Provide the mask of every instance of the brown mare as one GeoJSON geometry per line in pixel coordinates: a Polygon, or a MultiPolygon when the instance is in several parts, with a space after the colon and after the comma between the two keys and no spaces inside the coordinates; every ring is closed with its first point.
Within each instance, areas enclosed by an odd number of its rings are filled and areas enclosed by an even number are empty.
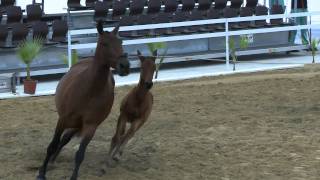
{"type": "Polygon", "coordinates": [[[39,170],[38,180],[44,180],[48,163],[51,158],[55,159],[64,145],[68,143],[75,134],[79,135],[81,138],[80,146],[75,156],[75,166],[70,180],[76,180],[78,176],[79,167],[84,158],[85,151],[87,146],[93,137],[97,128],[107,117],[113,104],[114,96],[114,79],[110,68],[115,68],[121,76],[129,74],[129,63],[125,55],[123,55],[122,42],[117,36],[119,25],[111,32],[103,32],[103,24],[101,21],[97,23],[97,30],[99,34],[97,45],[94,57],[86,59],[74,65],[66,75],[60,81],[56,91],[55,101],[57,110],[59,117],[53,138],[47,149],[46,157],[42,165],[39,170]]]}
{"type": "Polygon", "coordinates": [[[118,161],[122,154],[124,147],[128,142],[134,135],[137,130],[146,122],[151,112],[153,103],[153,96],[150,90],[153,85],[152,79],[156,68],[155,62],[157,54],[157,51],[153,52],[153,56],[145,57],[140,55],[142,54],[138,50],[138,56],[141,62],[141,66],[140,79],[138,85],[132,89],[122,101],[120,108],[120,115],[118,119],[116,132],[112,139],[111,145],[109,153],[109,160],[113,159],[118,161]],[[126,122],[131,124],[130,128],[126,131],[126,122]]]}

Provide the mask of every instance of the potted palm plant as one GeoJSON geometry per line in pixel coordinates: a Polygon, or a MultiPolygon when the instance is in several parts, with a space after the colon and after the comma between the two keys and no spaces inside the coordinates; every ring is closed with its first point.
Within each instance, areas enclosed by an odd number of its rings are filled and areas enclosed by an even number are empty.
{"type": "Polygon", "coordinates": [[[26,78],[24,81],[24,93],[29,94],[33,94],[35,93],[37,81],[32,79],[31,80],[30,71],[30,66],[32,62],[39,53],[42,48],[43,44],[41,43],[43,42],[41,38],[35,38],[31,40],[26,40],[21,43],[18,47],[17,54],[19,58],[26,66],[27,77],[26,78]]]}

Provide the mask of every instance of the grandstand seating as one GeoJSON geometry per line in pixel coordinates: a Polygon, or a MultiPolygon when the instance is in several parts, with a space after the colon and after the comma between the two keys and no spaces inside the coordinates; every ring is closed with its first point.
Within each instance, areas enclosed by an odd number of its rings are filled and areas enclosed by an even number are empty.
{"type": "MultiPolygon", "coordinates": [[[[231,3],[229,7],[227,4],[228,0],[147,0],[114,0],[109,7],[113,10],[111,16],[112,20],[120,21],[121,26],[127,26],[141,24],[163,23],[174,22],[178,22],[190,20],[213,19],[239,17],[246,17],[254,15],[269,15],[269,10],[266,6],[257,5],[258,1],[256,0],[247,0],[245,6],[242,0],[229,0],[231,3]],[[145,14],[151,14],[151,16],[145,16],[145,14]],[[198,2],[198,6],[194,5],[198,2]]],[[[211,32],[224,30],[225,28],[223,23],[217,24],[202,25],[187,27],[162,28],[151,30],[145,30],[121,32],[120,35],[125,38],[136,38],[145,36],[166,35],[172,35],[182,33],[205,32],[211,32]]],[[[255,22],[247,21],[244,22],[230,23],[228,27],[232,29],[255,28],[269,26],[265,20],[256,20],[255,22]]],[[[107,6],[99,6],[99,8],[95,8],[95,12],[94,19],[97,20],[97,15],[100,11],[99,17],[104,17],[101,19],[108,19],[108,11],[107,6]]],[[[280,14],[284,12],[283,9],[279,9],[279,7],[274,7],[270,12],[270,14],[280,14]]],[[[271,25],[283,25],[283,19],[277,19],[275,20],[271,20],[271,25]]],[[[110,2],[110,0],[104,0],[104,2],[110,2]]]]}
{"type": "Polygon", "coordinates": [[[16,23],[21,22],[22,18],[22,11],[20,6],[8,6],[6,9],[7,20],[7,24],[16,23]]]}
{"type": "Polygon", "coordinates": [[[190,11],[194,9],[195,5],[195,1],[193,0],[182,0],[182,11],[190,11]]]}
{"type": "Polygon", "coordinates": [[[98,0],[86,0],[86,2],[85,2],[87,7],[94,7],[94,6],[97,1],[98,0]]]}
{"type": "MultiPolygon", "coordinates": [[[[230,6],[227,5],[228,0],[130,0],[104,0],[105,5],[98,1],[94,7],[95,12],[94,15],[94,20],[109,20],[120,21],[120,24],[125,26],[140,24],[147,24],[165,22],[177,22],[190,20],[226,18],[237,17],[246,17],[254,15],[269,15],[269,8],[262,6],[257,6],[258,0],[247,0],[245,5],[243,0],[230,0],[230,6]],[[109,17],[109,12],[108,8],[112,9],[111,17],[109,17]],[[144,16],[144,14],[152,14],[152,16],[144,16]],[[145,21],[142,21],[141,17],[146,17],[145,21]],[[126,17],[128,16],[138,16],[136,17],[126,17]],[[197,2],[199,6],[195,6],[197,2]]],[[[223,24],[216,24],[214,25],[200,25],[196,27],[185,27],[165,28],[161,28],[149,31],[149,30],[130,32],[122,32],[123,37],[130,38],[134,38],[143,36],[158,35],[171,35],[179,33],[190,33],[195,31],[198,32],[217,31],[226,29],[223,24]]],[[[231,29],[254,28],[268,26],[267,22],[263,20],[258,20],[254,22],[249,21],[229,24],[231,29]]],[[[278,7],[274,7],[270,12],[270,14],[280,14],[285,12],[278,7]]],[[[277,19],[275,20],[271,20],[271,25],[283,25],[283,19],[277,19]]]]}
{"type": "Polygon", "coordinates": [[[147,12],[148,14],[159,13],[161,8],[161,1],[157,0],[149,0],[148,3],[148,7],[147,12]]]}
{"type": "Polygon", "coordinates": [[[66,35],[68,30],[68,26],[66,21],[62,20],[55,20],[54,22],[53,20],[52,27],[52,37],[51,41],[56,42],[66,42],[66,35]]]}
{"type": "MultiPolygon", "coordinates": [[[[125,16],[122,18],[121,19],[119,23],[120,23],[120,26],[127,26],[134,25],[136,21],[137,17],[135,16],[125,16]]],[[[119,34],[122,37],[134,37],[135,32],[129,31],[120,31],[119,34]]]]}
{"type": "Polygon", "coordinates": [[[80,4],[80,2],[81,0],[68,0],[67,3],[68,7],[71,8],[78,8],[83,6],[80,4]]]}
{"type": "Polygon", "coordinates": [[[212,5],[212,1],[210,0],[198,0],[198,10],[201,10],[202,11],[210,9],[212,5]]]}
{"type": "Polygon", "coordinates": [[[128,8],[129,1],[125,0],[117,0],[113,1],[113,6],[112,4],[113,11],[112,15],[114,20],[120,20],[121,18],[121,16],[125,15],[126,11],[127,6],[128,8]]]}
{"type": "MultiPolygon", "coordinates": [[[[270,15],[271,14],[282,14],[284,13],[284,9],[283,6],[279,5],[273,5],[271,9],[270,15]]],[[[284,24],[283,19],[271,19],[270,22],[271,25],[282,25],[284,24]]]]}
{"type": "MultiPolygon", "coordinates": [[[[221,18],[221,16],[218,10],[217,10],[213,8],[212,8],[207,12],[206,17],[206,18],[211,19],[217,19],[221,18]]],[[[218,30],[224,30],[224,24],[220,24],[220,23],[218,24],[212,24],[206,25],[206,29],[207,28],[210,30],[208,31],[213,31],[211,32],[218,30]]]]}
{"type": "MultiPolygon", "coordinates": [[[[240,17],[246,17],[253,16],[254,12],[254,10],[250,7],[241,7],[240,10],[240,17]]],[[[242,21],[244,22],[239,22],[239,26],[244,27],[242,28],[247,28],[251,26],[251,22],[249,21],[242,21]]]]}
{"type": "Polygon", "coordinates": [[[230,6],[231,8],[235,8],[239,9],[242,5],[243,4],[243,0],[231,0],[231,5],[230,6]]]}
{"type": "MultiPolygon", "coordinates": [[[[152,19],[153,18],[149,15],[139,15],[137,20],[137,24],[139,25],[143,25],[150,24],[153,22],[152,19]]],[[[150,30],[146,29],[147,30],[139,30],[137,31],[137,35],[142,36],[150,36],[154,35],[150,30]]]]}
{"type": "MultiPolygon", "coordinates": [[[[255,7],[255,15],[257,16],[268,15],[268,8],[264,6],[259,6],[261,5],[255,7]]],[[[268,25],[266,21],[267,20],[257,20],[254,22],[254,26],[252,27],[261,27],[266,26],[268,25]]]]}
{"type": "MultiPolygon", "coordinates": [[[[159,13],[154,15],[154,22],[152,22],[156,24],[159,23],[168,23],[170,22],[171,16],[172,14],[167,13],[163,12],[161,12],[159,13]]],[[[159,28],[154,30],[155,32],[155,34],[169,34],[169,29],[167,28],[159,28]]]]}
{"type": "MultiPolygon", "coordinates": [[[[93,0],[86,0],[85,8],[90,8],[94,10],[93,21],[102,20],[106,21],[110,20],[119,21],[121,26],[140,25],[161,23],[178,22],[193,20],[213,19],[239,17],[246,17],[254,15],[268,15],[269,10],[266,6],[257,5],[257,0],[247,0],[244,7],[243,0],[229,0],[232,3],[227,7],[228,0],[163,0],[105,0],[101,1],[93,0]]],[[[11,43],[7,43],[8,32],[14,31],[12,41],[14,43],[25,38],[32,28],[32,37],[39,36],[54,42],[65,42],[68,29],[67,21],[57,20],[53,21],[51,29],[47,22],[43,22],[43,15],[40,5],[27,5],[26,12],[27,12],[26,21],[28,23],[27,30],[22,22],[22,11],[20,7],[12,5],[6,7],[7,22],[8,26],[0,25],[0,43],[1,47],[11,43]],[[17,30],[17,26],[22,29],[17,30]],[[52,38],[47,36],[52,34],[52,38]],[[52,33],[48,33],[50,29],[52,33]]],[[[153,36],[164,36],[169,35],[221,31],[225,29],[223,22],[219,24],[196,25],[192,26],[167,28],[160,28],[151,30],[121,31],[120,36],[124,38],[139,38],[153,36]]],[[[284,25],[283,19],[270,20],[271,24],[267,24],[266,20],[261,20],[229,23],[229,29],[256,28],[272,25],[284,25]]],[[[68,5],[71,10],[83,9],[79,0],[68,0],[68,5]]],[[[285,13],[281,6],[275,6],[270,10],[270,14],[280,14],[285,13]]],[[[0,23],[2,16],[0,13],[0,23]]]]}
{"type": "Polygon", "coordinates": [[[0,6],[12,6],[17,2],[14,0],[1,0],[1,5],[0,6]]]}
{"type": "Polygon", "coordinates": [[[103,0],[102,2],[106,3],[109,8],[113,8],[112,7],[113,0],[103,0]]]}
{"type": "Polygon", "coordinates": [[[215,2],[214,7],[216,9],[217,9],[221,10],[225,8],[227,5],[227,0],[214,0],[214,4],[215,2]]]}
{"type": "Polygon", "coordinates": [[[8,36],[8,29],[7,25],[1,25],[0,23],[0,47],[6,47],[6,44],[8,36]]]}
{"type": "Polygon", "coordinates": [[[101,1],[97,1],[94,6],[94,19],[95,21],[102,20],[106,20],[108,13],[109,5],[106,1],[102,2],[101,1]]]}
{"type": "MultiPolygon", "coordinates": [[[[201,11],[195,10],[193,10],[189,16],[189,18],[188,19],[192,21],[201,20],[205,19],[204,18],[204,17],[201,11]]],[[[195,25],[188,28],[191,30],[189,31],[194,32],[208,32],[211,30],[206,27],[207,26],[201,25],[195,25]]]]}
{"type": "MultiPolygon", "coordinates": [[[[171,21],[174,22],[182,22],[188,20],[187,12],[176,12],[175,15],[174,13],[171,21]]],[[[186,28],[188,27],[184,27],[182,26],[180,27],[174,27],[173,26],[172,31],[174,34],[185,33],[190,33],[188,29],[186,28]]]]}
{"type": "Polygon", "coordinates": [[[41,21],[42,14],[42,10],[39,4],[31,4],[26,6],[27,16],[27,22],[30,23],[34,22],[41,21]]]}
{"type": "Polygon", "coordinates": [[[165,7],[164,10],[164,12],[174,12],[176,11],[178,7],[178,3],[177,0],[163,0],[163,3],[165,7]]]}
{"type": "Polygon", "coordinates": [[[247,0],[246,3],[246,7],[253,8],[257,6],[258,2],[258,0],[247,0]]]}
{"type": "Polygon", "coordinates": [[[42,21],[39,21],[32,24],[33,35],[33,38],[40,38],[44,40],[45,41],[47,41],[47,37],[49,30],[47,23],[42,21]]]}
{"type": "Polygon", "coordinates": [[[66,21],[58,20],[53,21],[51,17],[47,18],[44,18],[40,4],[30,4],[26,6],[26,17],[22,13],[23,11],[20,6],[15,6],[15,1],[8,1],[2,0],[1,3],[2,3],[1,7],[4,7],[4,1],[5,3],[5,11],[0,12],[0,48],[15,48],[22,41],[29,38],[41,37],[45,42],[45,44],[57,44],[55,42],[66,42],[66,35],[68,30],[68,26],[66,21]],[[52,29],[52,37],[48,37],[49,33],[49,29],[52,29]],[[4,14],[5,18],[1,15],[4,14]],[[50,21],[48,22],[44,20],[50,21]]]}
{"type": "Polygon", "coordinates": [[[130,9],[129,7],[130,13],[130,15],[133,15],[142,14],[143,12],[146,1],[147,0],[132,0],[130,3],[130,9]]]}
{"type": "MultiPolygon", "coordinates": [[[[223,9],[223,17],[226,18],[231,18],[238,17],[238,9],[230,7],[227,7],[223,9]]],[[[231,22],[233,23],[229,23],[229,28],[234,29],[238,29],[241,27],[238,24],[238,22],[231,22]]]]}
{"type": "Polygon", "coordinates": [[[5,12],[7,8],[7,7],[14,6],[16,2],[15,0],[1,0],[0,7],[0,13],[1,11],[5,12]]]}
{"type": "Polygon", "coordinates": [[[20,42],[26,39],[29,32],[28,28],[26,24],[19,23],[15,23],[11,25],[12,29],[12,45],[13,47],[17,46],[20,42]]]}

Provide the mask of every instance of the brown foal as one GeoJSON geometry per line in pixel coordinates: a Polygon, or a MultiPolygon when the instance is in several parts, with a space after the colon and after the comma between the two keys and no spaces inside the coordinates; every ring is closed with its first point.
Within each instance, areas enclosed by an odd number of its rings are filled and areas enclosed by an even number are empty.
{"type": "Polygon", "coordinates": [[[153,103],[153,96],[150,90],[153,85],[152,81],[156,67],[155,62],[157,54],[157,51],[153,52],[153,56],[149,57],[145,57],[141,55],[140,51],[138,51],[138,56],[140,60],[141,64],[140,80],[137,86],[133,88],[121,102],[120,111],[120,115],[118,119],[116,132],[112,139],[111,145],[109,153],[109,157],[115,160],[119,160],[125,146],[128,142],[134,135],[137,130],[146,122],[151,112],[153,103]],[[131,124],[130,128],[126,131],[126,122],[131,124]]]}
{"type": "Polygon", "coordinates": [[[78,176],[78,172],[81,164],[84,158],[85,151],[87,146],[93,137],[97,128],[107,117],[113,104],[114,96],[114,87],[115,83],[111,68],[115,68],[121,76],[129,74],[129,63],[127,57],[123,54],[122,41],[116,37],[120,26],[118,26],[111,32],[103,32],[103,24],[101,21],[97,23],[98,39],[97,45],[94,57],[83,60],[72,67],[64,76],[60,81],[56,91],[55,101],[57,110],[59,117],[53,138],[47,149],[47,153],[43,164],[39,170],[38,180],[45,180],[47,165],[50,159],[54,160],[59,153],[63,146],[67,144],[75,134],[79,135],[81,138],[80,146],[75,156],[75,164],[71,180],[76,180],[78,176]]]}

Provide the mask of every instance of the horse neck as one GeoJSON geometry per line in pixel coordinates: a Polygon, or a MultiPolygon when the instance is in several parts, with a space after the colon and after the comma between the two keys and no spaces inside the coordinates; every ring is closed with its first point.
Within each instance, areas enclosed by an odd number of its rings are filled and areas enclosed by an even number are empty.
{"type": "Polygon", "coordinates": [[[110,61],[109,57],[111,56],[105,55],[105,49],[102,47],[101,42],[102,40],[99,38],[96,49],[94,57],[94,65],[97,65],[97,67],[103,67],[109,69],[110,69],[111,65],[110,66],[110,61]]]}
{"type": "Polygon", "coordinates": [[[109,79],[109,76],[113,76],[112,75],[110,68],[111,67],[109,63],[105,63],[108,62],[108,56],[104,56],[102,48],[99,47],[99,44],[98,47],[96,49],[95,55],[93,59],[93,63],[92,63],[90,68],[91,80],[92,87],[96,90],[95,91],[103,90],[105,86],[109,79]]]}
{"type": "Polygon", "coordinates": [[[149,91],[149,89],[146,89],[143,85],[144,82],[143,81],[141,76],[140,74],[140,79],[138,84],[136,88],[136,96],[138,101],[142,101],[144,100],[146,95],[149,91]]]}

